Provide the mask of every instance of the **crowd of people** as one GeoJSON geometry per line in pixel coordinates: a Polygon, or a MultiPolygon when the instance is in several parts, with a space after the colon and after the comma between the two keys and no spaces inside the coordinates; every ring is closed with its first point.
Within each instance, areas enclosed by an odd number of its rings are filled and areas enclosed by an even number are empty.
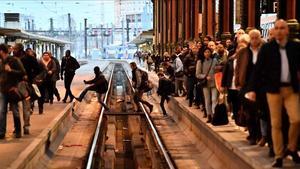
{"type": "Polygon", "coordinates": [[[75,72],[80,66],[76,59],[71,56],[70,50],[66,51],[65,55],[62,59],[61,66],[59,61],[53,56],[51,52],[44,52],[40,58],[38,58],[35,52],[30,48],[25,49],[22,43],[17,43],[13,46],[9,46],[6,44],[0,44],[0,139],[4,139],[6,134],[6,130],[7,112],[9,107],[13,114],[14,126],[14,134],[16,138],[22,138],[22,132],[20,114],[18,104],[20,101],[22,104],[23,118],[23,131],[25,135],[30,134],[29,128],[30,126],[30,116],[33,112],[36,99],[38,103],[38,113],[42,115],[44,112],[44,104],[46,103],[53,104],[54,98],[54,94],[59,102],[61,100],[60,95],[56,87],[56,83],[59,79],[64,80],[66,91],[63,101],[65,104],[69,95],[71,103],[74,98],[70,88],[75,72]]]}
{"type": "Polygon", "coordinates": [[[240,28],[236,33],[234,39],[229,38],[224,42],[215,41],[209,36],[204,37],[203,40],[197,41],[187,42],[182,45],[175,48],[172,54],[165,52],[162,57],[145,53],[141,55],[137,54],[136,57],[142,57],[148,65],[148,70],[151,70],[151,64],[156,63],[155,70],[158,73],[159,79],[158,93],[161,97],[161,106],[164,115],[168,115],[164,107],[164,102],[169,100],[169,96],[172,92],[174,97],[185,97],[190,107],[194,106],[202,112],[208,123],[212,122],[218,100],[222,96],[227,96],[226,100],[228,113],[238,126],[244,127],[249,134],[247,138],[250,145],[257,145],[264,146],[268,144],[270,157],[275,157],[275,161],[272,167],[282,167],[284,158],[290,155],[295,163],[299,164],[300,160],[297,150],[299,150],[298,140],[300,128],[300,101],[299,97],[300,79],[300,44],[288,39],[289,30],[286,21],[282,20],[278,20],[275,24],[274,28],[270,29],[269,36],[267,40],[262,39],[261,31],[255,29],[251,30],[247,33],[240,28]],[[173,82],[174,90],[170,92],[171,87],[169,81],[173,82]],[[159,69],[160,65],[163,69],[159,69]]]}

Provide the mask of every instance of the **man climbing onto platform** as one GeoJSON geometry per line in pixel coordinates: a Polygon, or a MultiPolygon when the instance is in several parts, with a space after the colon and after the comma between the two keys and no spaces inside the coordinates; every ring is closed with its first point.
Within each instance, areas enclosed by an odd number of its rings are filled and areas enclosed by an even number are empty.
{"type": "Polygon", "coordinates": [[[102,101],[102,94],[106,93],[108,89],[108,83],[105,77],[100,70],[101,69],[97,66],[95,67],[94,68],[95,78],[91,80],[88,81],[84,80],[85,85],[86,84],[90,84],[90,86],[86,87],[83,92],[82,92],[78,98],[74,98],[77,100],[80,102],[81,102],[88,91],[96,91],[97,93],[98,100],[101,105],[108,111],[109,109],[107,105],[102,101]]]}

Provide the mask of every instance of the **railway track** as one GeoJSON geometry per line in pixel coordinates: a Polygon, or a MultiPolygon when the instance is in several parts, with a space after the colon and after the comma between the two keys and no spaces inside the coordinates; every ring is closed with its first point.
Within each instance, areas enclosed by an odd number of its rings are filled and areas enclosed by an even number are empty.
{"type": "Polygon", "coordinates": [[[135,92],[128,74],[128,69],[124,67],[125,63],[120,62],[113,65],[113,70],[109,76],[109,89],[104,98],[104,102],[111,108],[112,112],[105,112],[103,108],[101,109],[96,129],[89,153],[86,165],[86,169],[105,168],[131,169],[136,168],[156,168],[167,169],[165,168],[175,169],[176,167],[164,145],[150,116],[144,106],[140,103],[139,105],[142,111],[138,113],[134,111],[134,105],[132,95],[133,92],[135,92]]]}

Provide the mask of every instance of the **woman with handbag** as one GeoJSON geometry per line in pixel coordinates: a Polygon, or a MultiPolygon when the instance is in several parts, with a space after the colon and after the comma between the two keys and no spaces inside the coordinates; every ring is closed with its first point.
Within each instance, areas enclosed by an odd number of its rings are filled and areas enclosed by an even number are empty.
{"type": "Polygon", "coordinates": [[[204,58],[205,58],[202,62],[198,60],[196,67],[196,76],[199,80],[198,83],[203,86],[203,90],[205,101],[205,107],[207,112],[208,118],[207,123],[210,123],[212,120],[212,115],[214,114],[214,110],[217,103],[218,91],[217,92],[214,76],[214,68],[217,64],[217,60],[212,57],[212,50],[208,48],[204,48],[204,58]]]}
{"type": "Polygon", "coordinates": [[[46,52],[44,52],[41,59],[39,63],[42,70],[42,71],[39,78],[39,88],[41,95],[42,96],[38,99],[39,113],[39,114],[43,114],[43,105],[45,101],[45,91],[47,90],[48,92],[49,100],[53,100],[54,84],[56,80],[55,71],[56,73],[56,64],[54,60],[50,58],[51,54],[52,53],[46,52]]]}

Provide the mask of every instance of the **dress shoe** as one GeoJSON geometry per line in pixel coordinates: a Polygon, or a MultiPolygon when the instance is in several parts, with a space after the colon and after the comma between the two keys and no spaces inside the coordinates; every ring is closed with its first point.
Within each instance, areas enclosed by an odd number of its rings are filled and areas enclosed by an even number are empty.
{"type": "Polygon", "coordinates": [[[275,160],[272,165],[273,168],[282,168],[283,164],[283,160],[280,158],[279,158],[275,160]]]}
{"type": "Polygon", "coordinates": [[[269,157],[275,157],[275,154],[273,148],[269,148],[269,157]]]}
{"type": "Polygon", "coordinates": [[[212,121],[212,117],[213,116],[209,115],[208,114],[206,123],[211,123],[212,121]]]}
{"type": "Polygon", "coordinates": [[[61,99],[59,95],[58,94],[57,98],[58,103],[61,99]]]}
{"type": "Polygon", "coordinates": [[[0,139],[5,139],[5,133],[4,135],[0,135],[0,139]]]}
{"type": "Polygon", "coordinates": [[[21,132],[16,132],[15,135],[16,138],[21,138],[22,137],[21,132]]]}
{"type": "Polygon", "coordinates": [[[287,157],[289,154],[291,156],[293,160],[296,164],[300,164],[300,158],[297,152],[298,151],[291,151],[287,149],[284,154],[284,157],[287,157]]]}
{"type": "Polygon", "coordinates": [[[64,103],[66,103],[66,100],[64,99],[61,101],[64,103]]]}
{"type": "Polygon", "coordinates": [[[29,134],[29,129],[28,128],[24,128],[24,135],[29,135],[30,133],[29,134]]]}
{"type": "Polygon", "coordinates": [[[39,108],[39,114],[43,114],[43,108],[39,108]]]}
{"type": "Polygon", "coordinates": [[[72,103],[74,99],[75,98],[71,98],[69,102],[70,103],[72,103]]]}
{"type": "Polygon", "coordinates": [[[53,104],[53,100],[50,100],[49,103],[52,104],[53,104]]]}
{"type": "Polygon", "coordinates": [[[249,145],[256,145],[256,139],[249,138],[251,139],[247,140],[249,141],[249,145]]]}

